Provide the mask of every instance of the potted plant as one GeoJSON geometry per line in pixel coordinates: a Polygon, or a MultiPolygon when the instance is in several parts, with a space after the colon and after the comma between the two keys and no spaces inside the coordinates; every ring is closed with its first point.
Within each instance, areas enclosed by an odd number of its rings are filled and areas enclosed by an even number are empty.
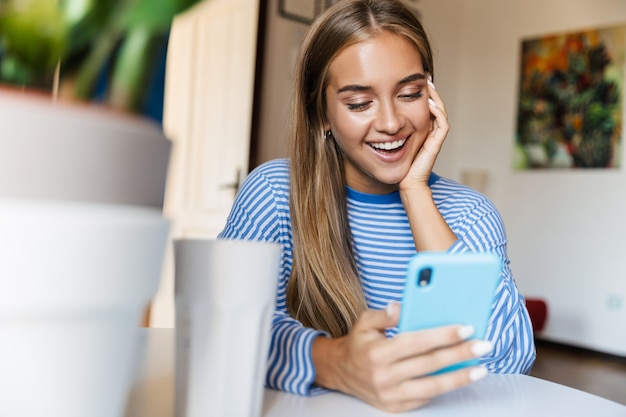
{"type": "Polygon", "coordinates": [[[200,1],[193,0],[0,0],[0,82],[19,87],[46,91],[61,97],[100,101],[111,107],[136,113],[141,112],[145,97],[156,70],[163,67],[169,29],[174,16],[200,1]]]}

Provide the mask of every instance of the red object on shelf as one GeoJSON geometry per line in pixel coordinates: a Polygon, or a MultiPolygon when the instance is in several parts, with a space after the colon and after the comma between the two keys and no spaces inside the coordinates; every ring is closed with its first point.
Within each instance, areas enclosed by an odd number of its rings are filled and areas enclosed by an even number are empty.
{"type": "Polygon", "coordinates": [[[536,298],[526,298],[526,306],[530,317],[534,332],[537,333],[542,331],[545,325],[547,318],[548,313],[548,309],[546,301],[542,299],[536,298]]]}

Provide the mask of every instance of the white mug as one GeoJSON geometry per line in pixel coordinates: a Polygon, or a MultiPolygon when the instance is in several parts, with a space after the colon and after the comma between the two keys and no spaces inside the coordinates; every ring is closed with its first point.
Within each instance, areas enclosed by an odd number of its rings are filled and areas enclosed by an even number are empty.
{"type": "Polygon", "coordinates": [[[278,244],[254,241],[201,239],[191,240],[182,239],[174,241],[175,259],[176,353],[176,417],[204,417],[208,416],[233,417],[257,417],[261,414],[266,362],[269,346],[271,319],[274,311],[281,250],[278,244]]]}

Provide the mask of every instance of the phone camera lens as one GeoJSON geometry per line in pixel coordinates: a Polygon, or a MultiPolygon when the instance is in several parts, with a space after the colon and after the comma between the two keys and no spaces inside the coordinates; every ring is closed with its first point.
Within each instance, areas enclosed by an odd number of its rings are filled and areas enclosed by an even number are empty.
{"type": "Polygon", "coordinates": [[[431,281],[432,269],[433,268],[427,267],[420,270],[418,276],[418,286],[423,287],[424,287],[430,284],[431,281]]]}

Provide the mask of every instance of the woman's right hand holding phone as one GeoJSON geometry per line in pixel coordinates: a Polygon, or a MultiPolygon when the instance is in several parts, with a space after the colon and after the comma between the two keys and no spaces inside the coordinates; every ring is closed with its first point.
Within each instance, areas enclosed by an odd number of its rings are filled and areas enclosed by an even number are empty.
{"type": "Polygon", "coordinates": [[[492,348],[491,343],[477,340],[468,341],[474,330],[467,326],[449,326],[413,332],[402,333],[390,339],[386,337],[385,329],[397,326],[400,313],[399,304],[391,303],[386,310],[364,312],[348,335],[336,339],[317,337],[313,344],[313,359],[316,369],[316,384],[329,389],[340,391],[358,398],[382,410],[389,412],[404,412],[423,406],[435,397],[468,384],[485,376],[488,371],[483,367],[470,367],[434,375],[430,374],[456,363],[486,355],[492,348]]]}

